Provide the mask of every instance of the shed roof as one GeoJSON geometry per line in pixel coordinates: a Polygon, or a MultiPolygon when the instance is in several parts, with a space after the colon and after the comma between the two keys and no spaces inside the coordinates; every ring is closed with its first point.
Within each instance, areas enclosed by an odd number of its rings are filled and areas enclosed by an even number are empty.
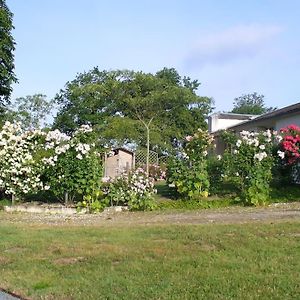
{"type": "Polygon", "coordinates": [[[116,153],[114,154],[118,154],[119,151],[122,151],[132,155],[134,155],[134,152],[126,148],[122,147],[119,147],[112,150],[116,153]]]}

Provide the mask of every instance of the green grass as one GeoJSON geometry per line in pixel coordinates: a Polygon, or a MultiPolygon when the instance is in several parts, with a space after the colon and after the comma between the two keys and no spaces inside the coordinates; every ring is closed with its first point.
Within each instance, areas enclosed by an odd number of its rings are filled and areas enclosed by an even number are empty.
{"type": "Polygon", "coordinates": [[[11,200],[5,199],[0,199],[0,210],[3,210],[4,208],[4,206],[10,206],[11,204],[11,200]]]}
{"type": "Polygon", "coordinates": [[[282,185],[280,186],[274,186],[271,188],[270,197],[270,202],[274,203],[285,202],[291,202],[300,201],[300,189],[299,185],[282,185]]]}
{"type": "Polygon", "coordinates": [[[299,277],[300,265],[300,222],[265,224],[219,225],[144,226],[118,227],[41,227],[22,224],[18,225],[9,224],[2,220],[0,224],[0,287],[7,289],[32,299],[186,299],[299,299],[300,289],[299,277]]]}

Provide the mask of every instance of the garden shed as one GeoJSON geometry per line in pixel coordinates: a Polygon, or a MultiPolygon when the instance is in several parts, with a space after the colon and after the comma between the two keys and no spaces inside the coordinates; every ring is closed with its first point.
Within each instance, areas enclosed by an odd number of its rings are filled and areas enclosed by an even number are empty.
{"type": "Polygon", "coordinates": [[[118,176],[123,173],[127,173],[135,167],[135,153],[125,148],[116,148],[109,153],[105,155],[104,172],[104,177],[107,177],[114,178],[118,176]]]}

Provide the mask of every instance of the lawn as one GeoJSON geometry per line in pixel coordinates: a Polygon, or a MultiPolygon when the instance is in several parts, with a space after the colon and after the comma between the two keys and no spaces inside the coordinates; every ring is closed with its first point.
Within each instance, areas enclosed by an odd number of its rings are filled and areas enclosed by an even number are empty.
{"type": "Polygon", "coordinates": [[[300,221],[296,220],[288,222],[225,225],[219,224],[191,225],[114,226],[110,227],[92,226],[88,227],[70,226],[55,226],[1,223],[0,232],[0,286],[30,299],[299,299],[300,289],[299,277],[300,267],[300,221]]]}

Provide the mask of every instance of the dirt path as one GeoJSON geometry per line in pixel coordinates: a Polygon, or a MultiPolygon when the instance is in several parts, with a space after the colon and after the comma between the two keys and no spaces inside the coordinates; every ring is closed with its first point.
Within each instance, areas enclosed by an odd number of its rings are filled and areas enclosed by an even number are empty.
{"type": "Polygon", "coordinates": [[[64,225],[75,226],[123,226],[177,224],[206,224],[210,223],[233,224],[255,222],[276,222],[296,220],[300,222],[300,202],[295,203],[283,204],[274,204],[267,207],[260,208],[248,207],[231,207],[224,209],[212,209],[202,210],[184,211],[174,210],[170,211],[136,212],[105,213],[94,215],[73,215],[71,216],[59,215],[24,213],[10,213],[0,212],[0,225],[9,223],[18,224],[29,224],[33,226],[42,225],[60,226],[64,225]]]}

